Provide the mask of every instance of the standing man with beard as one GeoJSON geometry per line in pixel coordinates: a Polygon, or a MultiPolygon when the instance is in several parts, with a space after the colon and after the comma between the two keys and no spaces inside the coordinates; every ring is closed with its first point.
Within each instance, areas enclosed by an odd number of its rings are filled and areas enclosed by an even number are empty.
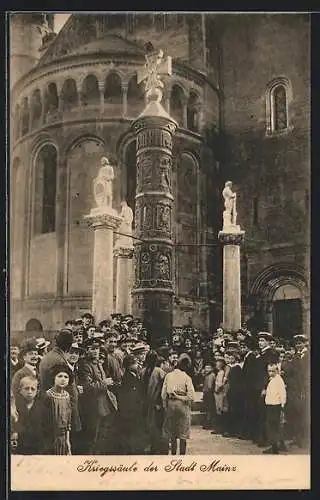
{"type": "Polygon", "coordinates": [[[273,365],[278,363],[278,355],[276,351],[271,348],[270,343],[273,337],[269,332],[258,332],[258,344],[260,355],[258,358],[256,377],[257,387],[257,435],[257,443],[259,447],[265,447],[267,443],[266,430],[266,412],[264,399],[265,397],[267,385],[269,380],[268,373],[268,364],[273,365]]]}

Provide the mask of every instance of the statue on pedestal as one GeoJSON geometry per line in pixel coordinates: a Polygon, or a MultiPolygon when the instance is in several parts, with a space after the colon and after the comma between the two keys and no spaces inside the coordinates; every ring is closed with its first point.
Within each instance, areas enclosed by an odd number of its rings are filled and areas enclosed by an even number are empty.
{"type": "Polygon", "coordinates": [[[94,180],[94,195],[97,206],[101,210],[105,208],[110,210],[112,207],[113,190],[114,170],[106,157],[102,157],[100,162],[101,166],[99,170],[98,175],[94,180]]]}
{"type": "Polygon", "coordinates": [[[145,86],[146,96],[148,101],[155,99],[160,102],[162,98],[162,93],[164,85],[160,78],[160,75],[172,75],[172,64],[170,56],[164,59],[164,54],[162,50],[155,50],[151,42],[146,42],[145,47],[146,53],[145,58],[146,62],[143,69],[138,72],[138,78],[137,80],[138,84],[146,79],[145,86]]]}
{"type": "Polygon", "coordinates": [[[131,208],[130,208],[124,199],[121,203],[121,208],[120,217],[122,217],[122,221],[120,226],[118,232],[121,233],[118,238],[116,245],[117,247],[126,248],[133,248],[132,236],[133,212],[131,208]]]}
{"type": "Polygon", "coordinates": [[[236,227],[236,220],[237,216],[236,207],[236,193],[232,191],[232,181],[227,181],[223,190],[222,195],[224,199],[224,203],[225,209],[223,213],[223,230],[232,229],[236,227]]]}

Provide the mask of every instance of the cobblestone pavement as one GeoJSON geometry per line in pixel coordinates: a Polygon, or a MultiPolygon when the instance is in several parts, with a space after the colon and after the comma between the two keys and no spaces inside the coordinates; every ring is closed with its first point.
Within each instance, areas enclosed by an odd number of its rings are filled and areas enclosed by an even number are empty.
{"type": "MultiPolygon", "coordinates": [[[[212,435],[209,430],[204,430],[201,426],[193,425],[191,428],[191,438],[188,442],[187,447],[187,455],[212,455],[210,454],[218,455],[230,455],[234,454],[245,455],[261,455],[264,448],[260,448],[250,441],[224,437],[220,435],[212,435]]],[[[289,451],[281,454],[288,454],[292,455],[297,454],[303,454],[308,453],[304,450],[299,449],[296,447],[289,447],[289,451]]]]}

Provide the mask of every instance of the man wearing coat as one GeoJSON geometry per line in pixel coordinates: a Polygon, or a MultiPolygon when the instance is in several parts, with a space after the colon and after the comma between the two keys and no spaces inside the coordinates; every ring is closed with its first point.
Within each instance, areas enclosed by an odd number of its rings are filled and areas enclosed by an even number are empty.
{"type": "Polygon", "coordinates": [[[244,356],[242,370],[244,389],[244,410],[242,432],[242,437],[253,440],[257,437],[257,431],[256,424],[257,416],[256,412],[257,402],[256,404],[258,394],[257,393],[256,375],[258,362],[253,350],[254,346],[254,342],[251,337],[248,337],[240,343],[240,350],[243,356],[244,356]]]}
{"type": "Polygon", "coordinates": [[[264,400],[266,389],[268,382],[268,364],[277,364],[278,360],[278,353],[270,347],[270,340],[273,338],[271,334],[267,332],[258,332],[258,343],[260,354],[257,360],[256,380],[257,386],[257,431],[258,435],[256,440],[259,447],[265,447],[267,443],[266,442],[265,412],[265,407],[264,400]]]}
{"type": "Polygon", "coordinates": [[[79,367],[79,383],[83,388],[83,394],[79,397],[80,407],[80,414],[83,432],[82,436],[83,440],[84,454],[115,454],[117,447],[117,427],[116,423],[117,411],[117,400],[115,395],[110,390],[114,380],[107,378],[100,361],[100,349],[104,339],[100,337],[94,337],[84,342],[85,354],[85,358],[79,367]]]}

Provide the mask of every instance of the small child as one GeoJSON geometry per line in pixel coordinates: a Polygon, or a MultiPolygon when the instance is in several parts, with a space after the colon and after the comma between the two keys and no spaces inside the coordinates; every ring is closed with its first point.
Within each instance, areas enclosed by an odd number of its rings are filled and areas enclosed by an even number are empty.
{"type": "Polygon", "coordinates": [[[15,442],[16,446],[15,453],[23,455],[35,455],[41,453],[42,441],[42,403],[38,393],[38,382],[36,378],[31,376],[27,376],[20,379],[19,390],[19,395],[22,397],[17,398],[16,407],[17,415],[12,424],[12,428],[11,440],[15,442]]]}
{"type": "Polygon", "coordinates": [[[228,400],[227,396],[228,392],[228,375],[230,368],[226,364],[226,362],[223,356],[216,356],[216,368],[217,372],[216,375],[214,393],[216,409],[217,421],[217,427],[216,431],[210,432],[214,434],[217,432],[223,434],[226,429],[226,420],[228,409],[228,400]]]}
{"type": "Polygon", "coordinates": [[[281,439],[281,422],[283,418],[284,407],[286,403],[286,388],[283,380],[278,371],[278,368],[276,364],[269,364],[267,368],[268,372],[269,380],[266,390],[265,398],[266,412],[266,429],[267,439],[271,447],[262,452],[266,454],[279,454],[279,442],[281,439]]]}
{"type": "Polygon", "coordinates": [[[44,393],[44,429],[45,435],[44,439],[45,447],[45,453],[52,455],[71,455],[70,435],[71,425],[71,407],[70,396],[66,389],[72,378],[72,371],[65,365],[56,365],[51,372],[53,386],[44,393]]]}
{"type": "Polygon", "coordinates": [[[215,417],[215,405],[214,394],[215,378],[215,374],[213,370],[213,367],[211,363],[207,363],[204,368],[203,373],[204,377],[203,388],[203,400],[205,412],[205,421],[203,427],[205,429],[212,429],[213,425],[213,421],[215,417]]]}

